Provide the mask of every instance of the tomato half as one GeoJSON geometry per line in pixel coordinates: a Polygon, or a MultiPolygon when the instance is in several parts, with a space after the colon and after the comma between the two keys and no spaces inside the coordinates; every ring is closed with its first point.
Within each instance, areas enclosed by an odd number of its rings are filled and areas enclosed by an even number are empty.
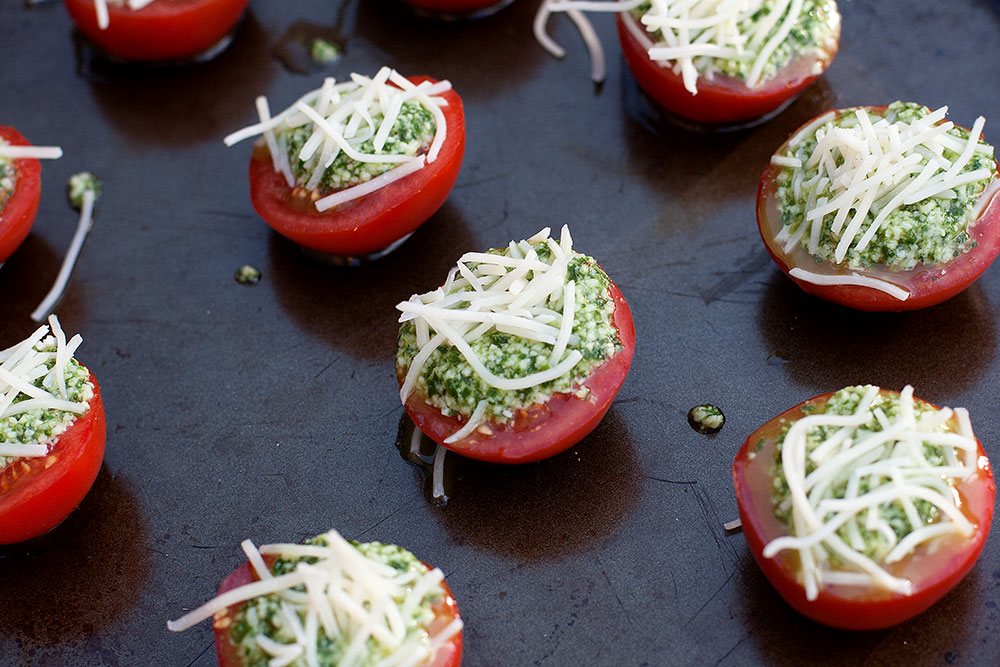
{"type": "MultiPolygon", "coordinates": [[[[933,266],[919,265],[908,271],[895,271],[885,268],[873,267],[856,273],[884,280],[909,291],[910,297],[901,300],[881,290],[859,285],[819,285],[788,275],[792,280],[807,293],[838,304],[864,311],[899,311],[920,309],[940,303],[958,294],[974,282],[990,265],[1000,253],[1000,200],[999,187],[988,187],[982,196],[990,198],[977,220],[970,224],[968,232],[974,247],[945,264],[933,266]]],[[[824,275],[847,274],[856,272],[827,262],[819,263],[800,245],[787,254],[774,240],[782,225],[782,217],[778,208],[776,179],[782,167],[769,163],[759,182],[756,207],[759,232],[771,257],[787,276],[793,267],[824,275]]],[[[828,114],[844,115],[854,109],[842,109],[817,116],[791,135],[795,137],[801,130],[828,114]]],[[[864,107],[874,113],[883,113],[886,106],[864,107]]],[[[784,154],[788,146],[786,141],[774,154],[784,154]]]]}
{"type": "MultiPolygon", "coordinates": [[[[19,246],[27,236],[35,219],[40,202],[41,186],[41,168],[39,160],[34,158],[12,160],[15,172],[14,189],[7,201],[0,206],[0,263],[4,262],[19,246]]],[[[23,146],[32,145],[17,130],[8,126],[0,126],[0,138],[10,145],[23,146]]]]}
{"type": "Polygon", "coordinates": [[[837,51],[839,36],[839,21],[834,38],[820,51],[807,53],[782,68],[759,87],[749,89],[743,81],[716,73],[711,79],[698,77],[696,96],[685,88],[681,75],[673,72],[670,67],[650,59],[647,51],[652,42],[646,37],[646,29],[627,13],[619,13],[616,18],[618,35],[626,63],[642,90],[666,110],[682,118],[701,123],[731,123],[757,118],[777,109],[796,96],[818,77],[831,63],[837,51]]]}
{"type": "MultiPolygon", "coordinates": [[[[243,663],[238,647],[231,639],[231,629],[240,608],[238,603],[215,615],[213,626],[217,657],[220,667],[242,667],[243,663]]],[[[426,630],[432,635],[441,630],[459,616],[457,604],[447,583],[442,580],[441,584],[447,595],[432,606],[435,616],[426,630]]],[[[422,664],[426,667],[460,667],[464,634],[460,632],[438,648],[431,661],[422,664]]],[[[230,590],[256,581],[257,577],[250,563],[245,563],[226,578],[219,587],[220,595],[230,590]]],[[[270,567],[277,558],[273,556],[264,556],[265,563],[270,567]]]]}
{"type": "MultiPolygon", "coordinates": [[[[256,211],[274,230],[302,246],[328,254],[349,256],[370,254],[384,249],[413,231],[441,207],[450,193],[461,169],[465,145],[465,120],[461,99],[452,89],[440,94],[449,104],[441,108],[447,123],[446,137],[437,158],[417,171],[364,196],[323,212],[318,212],[308,197],[296,196],[281,174],[274,170],[270,154],[262,140],[256,143],[249,171],[251,200],[256,211]]],[[[421,76],[408,78],[414,85],[426,81],[437,83],[433,78],[421,76]]]]}
{"type": "Polygon", "coordinates": [[[94,0],[64,0],[65,6],[76,25],[90,40],[114,56],[131,61],[167,61],[184,59],[199,55],[223,40],[243,14],[249,0],[156,0],[142,9],[132,10],[124,4],[108,4],[109,24],[104,30],[99,27],[94,0]]]}
{"type": "MultiPolygon", "coordinates": [[[[775,459],[776,445],[783,424],[800,418],[808,414],[802,409],[825,404],[832,394],[826,394],[810,399],[770,420],[749,436],[737,454],[732,469],[742,528],[751,552],[769,581],[792,607],[809,618],[834,627],[859,630],[885,628],[902,622],[924,611],[954,587],[975,564],[987,538],[992,518],[995,488],[990,465],[980,443],[977,470],[955,487],[964,501],[963,512],[978,527],[971,538],[957,536],[940,538],[931,545],[919,546],[912,555],[895,564],[893,574],[910,580],[913,585],[912,595],[905,595],[881,590],[828,584],[820,589],[816,600],[808,600],[804,589],[798,580],[798,556],[791,551],[784,551],[771,558],[763,557],[764,547],[773,539],[787,534],[787,529],[773,514],[771,497],[772,487],[770,469],[775,459]]],[[[897,394],[882,389],[883,394],[897,394]]]]}
{"type": "MultiPolygon", "coordinates": [[[[460,429],[465,422],[454,416],[444,416],[438,408],[427,403],[423,395],[415,390],[408,397],[404,407],[416,426],[431,439],[452,451],[471,458],[498,463],[525,463],[541,460],[562,452],[576,444],[592,431],[605,415],[627,376],[634,352],[635,334],[631,312],[617,285],[609,279],[609,291],[615,306],[612,322],[618,331],[622,349],[583,379],[578,385],[589,389],[589,398],[580,398],[571,392],[555,393],[546,402],[535,404],[517,413],[512,424],[502,425],[489,424],[489,435],[477,430],[457,442],[444,443],[445,439],[460,429]]],[[[405,376],[405,370],[397,369],[397,379],[401,386],[405,376]]]]}
{"type": "Polygon", "coordinates": [[[98,384],[92,373],[89,379],[94,386],[94,394],[89,403],[89,410],[78,418],[54,442],[48,455],[41,457],[28,457],[16,460],[0,470],[0,544],[17,543],[43,534],[63,521],[80,503],[92,487],[103,460],[106,432],[105,414],[98,384]]]}

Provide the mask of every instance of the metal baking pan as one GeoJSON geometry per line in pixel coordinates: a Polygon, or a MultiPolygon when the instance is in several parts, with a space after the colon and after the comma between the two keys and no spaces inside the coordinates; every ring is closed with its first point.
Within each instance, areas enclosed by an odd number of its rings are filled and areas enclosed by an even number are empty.
{"type": "Polygon", "coordinates": [[[85,336],[79,355],[103,385],[109,428],[106,461],[90,495],[61,527],[33,543],[0,551],[0,665],[213,665],[210,624],[172,635],[164,622],[209,599],[222,579],[242,562],[239,541],[294,541],[334,527],[349,538],[395,542],[444,570],[465,618],[465,665],[991,664],[999,653],[1000,538],[990,539],[977,566],[955,590],[921,617],[886,631],[850,633],[823,628],[790,610],[761,575],[740,535],[726,536],[722,524],[738,515],[729,470],[744,438],[763,421],[806,398],[853,383],[910,384],[928,401],[968,408],[988,454],[1000,458],[1000,361],[996,357],[1000,278],[995,267],[966,292],[938,307],[908,314],[863,314],[805,296],[775,268],[758,237],[753,211],[757,180],[772,151],[801,123],[828,108],[905,99],[950,108],[950,118],[967,127],[983,113],[987,138],[1000,141],[1000,4],[992,0],[842,2],[841,50],[829,71],[781,114],[756,128],[721,134],[676,128],[646,102],[621,60],[610,17],[593,18],[609,55],[609,76],[602,86],[591,85],[585,47],[566,17],[553,18],[550,31],[569,51],[561,62],[544,53],[530,34],[536,1],[520,0],[485,20],[463,23],[427,22],[390,0],[253,2],[231,47],[211,63],[170,69],[109,66],[78,42],[61,2],[11,2],[0,4],[0,118],[38,144],[61,144],[66,156],[43,166],[43,200],[33,233],[0,272],[0,346],[11,345],[34,328],[28,315],[49,287],[76,222],[62,192],[69,175],[87,168],[105,179],[95,226],[58,312],[66,329],[85,336]],[[423,468],[406,462],[395,445],[402,415],[393,369],[397,302],[438,284],[462,250],[485,248],[570,223],[577,248],[596,257],[622,288],[634,312],[638,342],[632,372],[602,425],[578,446],[548,461],[513,468],[446,459],[448,504],[430,502],[423,468]],[[264,92],[277,109],[330,76],[375,71],[381,64],[450,80],[465,102],[469,144],[459,183],[445,206],[394,253],[372,265],[347,269],[317,262],[274,233],[253,213],[247,193],[248,144],[226,149],[221,138],[254,120],[253,97],[264,92]],[[298,74],[278,57],[305,21],[343,43],[343,58],[298,74]],[[721,433],[707,438],[687,426],[686,411],[703,401],[720,405],[728,419],[721,433]],[[256,287],[241,286],[232,276],[245,263],[264,273],[256,287]]]}

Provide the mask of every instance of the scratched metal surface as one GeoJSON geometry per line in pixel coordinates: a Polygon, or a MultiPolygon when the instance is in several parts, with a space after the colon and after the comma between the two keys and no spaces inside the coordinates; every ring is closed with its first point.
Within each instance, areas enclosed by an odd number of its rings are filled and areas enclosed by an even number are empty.
{"type": "Polygon", "coordinates": [[[996,267],[966,293],[930,311],[866,316],[806,298],[773,267],[756,234],[753,203],[757,178],[771,151],[798,125],[826,108],[907,99],[950,105],[952,118],[967,126],[982,112],[995,144],[999,119],[1000,5],[994,0],[844,2],[842,51],[828,73],[780,116],[752,130],[716,135],[680,131],[656,116],[623,68],[609,17],[594,19],[609,53],[609,79],[595,91],[582,44],[566,20],[554,20],[551,31],[569,50],[564,62],[549,58],[529,36],[535,1],[519,0],[491,18],[463,25],[418,21],[392,1],[255,1],[231,49],[212,63],[177,70],[147,71],[104,66],[76,47],[62,4],[50,1],[31,8],[10,0],[0,7],[0,122],[16,126],[35,143],[61,143],[66,157],[45,165],[42,207],[31,237],[0,272],[0,345],[7,346],[30,332],[29,313],[45,292],[76,222],[61,193],[67,176],[86,167],[105,178],[97,222],[59,312],[65,327],[86,337],[80,356],[102,382],[109,422],[106,462],[91,493],[64,525],[39,541],[0,552],[0,665],[213,665],[209,624],[175,636],[164,623],[210,597],[221,579],[241,563],[239,541],[293,541],[334,526],[349,537],[397,542],[444,570],[464,613],[466,665],[525,664],[990,664],[999,652],[1000,539],[992,538],[970,576],[926,615],[887,631],[849,634],[820,627],[789,610],[761,576],[740,535],[725,536],[722,523],[736,516],[729,465],[741,441],[762,421],[807,397],[852,383],[911,384],[929,401],[969,407],[988,453],[1000,458],[1000,362],[996,358],[1000,276],[996,267]],[[401,414],[393,376],[394,303],[437,284],[461,250],[487,247],[570,222],[578,248],[596,256],[625,292],[635,314],[638,342],[632,373],[604,422],[580,446],[547,462],[509,469],[448,459],[450,503],[436,508],[425,498],[423,473],[402,459],[394,445],[401,414]],[[246,176],[249,145],[225,149],[221,136],[253,120],[252,99],[262,91],[279,106],[318,84],[323,73],[372,72],[381,64],[451,79],[467,105],[468,151],[458,186],[443,209],[396,253],[372,266],[350,271],[315,262],[269,231],[249,207],[246,176]],[[342,60],[304,75],[292,73],[271,55],[285,30],[304,19],[345,38],[342,60]],[[685,422],[687,408],[707,400],[724,408],[728,423],[717,437],[699,436],[685,422]],[[246,262],[263,270],[260,285],[241,287],[232,276],[246,262]]]}

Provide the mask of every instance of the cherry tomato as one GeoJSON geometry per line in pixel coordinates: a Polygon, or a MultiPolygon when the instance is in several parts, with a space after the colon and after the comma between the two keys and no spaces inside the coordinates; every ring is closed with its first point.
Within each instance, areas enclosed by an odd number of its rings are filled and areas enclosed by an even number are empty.
{"type": "MultiPolygon", "coordinates": [[[[405,409],[417,427],[434,441],[455,452],[471,458],[500,463],[525,463],[544,459],[564,451],[580,441],[594,429],[604,416],[627,376],[634,352],[635,334],[631,312],[618,287],[612,281],[608,289],[616,307],[612,321],[619,334],[622,349],[583,379],[580,385],[590,390],[588,398],[580,398],[571,392],[555,393],[546,402],[535,404],[517,413],[512,424],[502,425],[489,424],[490,434],[485,434],[477,430],[457,442],[444,443],[445,439],[460,429],[464,423],[455,416],[444,416],[438,408],[429,404],[418,391],[412,392],[405,403],[405,409]]],[[[406,374],[397,372],[397,380],[402,384],[406,374]]]]}
{"type": "MultiPolygon", "coordinates": [[[[778,208],[776,179],[782,167],[769,163],[760,180],[757,197],[757,216],[759,232],[771,257],[786,275],[796,267],[815,273],[828,275],[857,273],[887,281],[909,291],[909,298],[901,300],[881,290],[859,285],[819,285],[789,275],[805,292],[838,304],[865,311],[899,311],[920,309],[940,303],[958,294],[974,282],[989,266],[1000,253],[1000,196],[995,196],[1000,187],[990,187],[982,196],[992,198],[976,220],[971,223],[968,230],[973,247],[948,263],[932,266],[918,265],[910,271],[896,271],[883,267],[872,267],[863,271],[852,271],[827,262],[819,263],[800,245],[787,254],[774,239],[782,225],[782,218],[778,208]]],[[[873,113],[883,113],[886,106],[864,107],[873,113]]],[[[854,110],[844,109],[827,113],[839,116],[854,110]]],[[[787,141],[774,154],[784,154],[788,145],[787,141]]],[[[818,116],[790,136],[795,137],[803,128],[817,121],[818,116]]]]}
{"type": "MultiPolygon", "coordinates": [[[[238,647],[231,639],[231,629],[241,605],[234,605],[215,615],[213,626],[217,657],[220,667],[241,667],[243,663],[238,647]]],[[[435,616],[426,630],[432,635],[444,629],[450,622],[459,617],[457,604],[447,583],[442,580],[441,584],[447,595],[433,604],[435,616]]],[[[457,667],[461,664],[462,644],[462,631],[438,648],[431,661],[424,663],[424,667],[457,667]]],[[[249,563],[245,563],[226,578],[219,588],[219,595],[230,590],[256,581],[257,577],[249,563]]],[[[269,555],[264,557],[265,563],[271,568],[276,558],[269,555]]]]}
{"type": "MultiPolygon", "coordinates": [[[[440,94],[449,104],[442,108],[447,124],[446,137],[436,160],[413,173],[362,197],[321,213],[316,210],[310,198],[289,187],[283,176],[274,170],[270,155],[262,140],[257,142],[250,165],[250,195],[255,210],[275,231],[307,248],[335,255],[366,255],[381,250],[415,230],[442,206],[452,189],[460,171],[465,148],[465,121],[461,99],[453,90],[440,94]]],[[[429,77],[409,77],[410,82],[418,84],[424,81],[437,82],[429,77]]]]}
{"type": "MultiPolygon", "coordinates": [[[[775,458],[777,440],[784,424],[801,418],[814,407],[823,406],[832,394],[828,393],[808,400],[770,420],[749,436],[735,458],[732,470],[742,527],[750,550],[766,576],[784,599],[799,612],[821,623],[844,629],[876,629],[892,626],[921,613],[951,590],[976,562],[987,538],[992,518],[995,487],[990,466],[980,443],[977,470],[955,487],[963,500],[963,512],[978,528],[970,538],[957,536],[937,539],[932,548],[920,547],[910,556],[889,567],[892,575],[909,579],[913,585],[912,594],[907,595],[876,589],[862,589],[856,586],[828,585],[821,587],[817,599],[808,600],[804,589],[798,580],[798,555],[786,550],[771,558],[763,557],[764,547],[773,539],[787,534],[787,528],[774,516],[771,498],[772,486],[770,470],[775,458]]],[[[882,394],[897,394],[883,389],[882,394]]]]}
{"type": "MultiPolygon", "coordinates": [[[[0,195],[0,263],[4,262],[19,246],[27,236],[35,219],[39,205],[41,190],[41,168],[39,160],[34,158],[11,160],[15,170],[14,190],[6,201],[0,195]]],[[[0,138],[10,145],[30,146],[29,142],[13,128],[6,126],[0,126],[0,138]]]]}
{"type": "Polygon", "coordinates": [[[78,418],[54,441],[48,456],[19,458],[0,470],[0,544],[10,544],[23,541],[45,533],[63,521],[80,503],[93,485],[103,460],[106,434],[105,414],[98,384],[92,373],[89,380],[94,386],[94,394],[89,403],[89,410],[78,418]]]}
{"type": "Polygon", "coordinates": [[[837,51],[839,28],[827,48],[820,52],[808,52],[782,68],[758,88],[749,88],[740,80],[716,73],[711,79],[699,77],[697,81],[697,95],[693,95],[685,88],[681,75],[674,72],[668,65],[651,60],[648,54],[649,40],[638,38],[636,32],[645,35],[645,28],[628,13],[620,13],[616,17],[618,34],[625,60],[641,89],[666,110],[682,118],[700,123],[730,123],[757,118],[777,109],[795,97],[822,73],[832,61],[837,51]]]}
{"type": "Polygon", "coordinates": [[[165,61],[186,59],[201,54],[223,40],[243,14],[249,0],[157,0],[138,10],[130,9],[126,4],[108,3],[109,24],[104,30],[99,27],[94,0],[64,0],[67,9],[79,29],[93,42],[112,55],[131,61],[165,61]]]}

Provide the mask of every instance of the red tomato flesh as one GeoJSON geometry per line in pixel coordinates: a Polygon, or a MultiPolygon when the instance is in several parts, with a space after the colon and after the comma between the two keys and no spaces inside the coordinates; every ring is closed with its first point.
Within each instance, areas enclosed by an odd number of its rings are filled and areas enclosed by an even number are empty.
{"type": "Polygon", "coordinates": [[[776,110],[796,96],[818,77],[830,64],[836,54],[839,37],[839,22],[837,33],[825,50],[805,54],[779,70],[777,74],[755,88],[748,88],[743,81],[716,73],[712,79],[698,77],[696,96],[685,88],[681,75],[673,72],[668,63],[664,64],[651,60],[648,54],[649,41],[637,38],[635,31],[645,34],[645,28],[628,13],[619,13],[616,18],[618,35],[625,61],[642,90],[658,104],[668,111],[682,118],[700,123],[733,123],[757,118],[776,110]]]}
{"type": "Polygon", "coordinates": [[[242,15],[249,0],[157,0],[139,10],[133,10],[122,4],[108,4],[109,24],[104,30],[98,24],[94,0],[64,0],[67,10],[79,29],[92,41],[109,53],[126,60],[135,61],[166,61],[184,59],[200,54],[220,42],[230,31],[242,15]]]}
{"type": "Polygon", "coordinates": [[[55,440],[48,455],[40,457],[28,457],[16,460],[0,470],[0,544],[17,543],[43,534],[63,521],[80,503],[93,485],[103,460],[106,434],[105,414],[98,384],[92,373],[89,380],[94,386],[94,394],[89,403],[88,411],[76,419],[71,426],[55,440]]]}
{"type": "MultiPolygon", "coordinates": [[[[996,189],[988,189],[982,196],[991,198],[977,220],[969,224],[968,233],[974,246],[948,263],[934,266],[918,265],[910,271],[895,271],[882,267],[873,267],[856,273],[887,281],[909,291],[911,296],[902,301],[881,290],[859,285],[818,285],[792,276],[788,276],[805,292],[834,303],[865,311],[900,311],[920,309],[941,303],[963,291],[983,273],[1000,253],[1000,199],[996,189]]],[[[774,239],[783,226],[778,204],[776,178],[781,170],[780,166],[769,163],[760,180],[757,197],[757,217],[759,232],[771,257],[786,276],[794,267],[825,275],[848,274],[856,272],[828,262],[818,263],[800,244],[788,254],[774,239]]],[[[873,113],[884,113],[886,106],[864,107],[873,113]]],[[[826,112],[840,115],[853,112],[852,108],[826,112]]],[[[819,119],[822,115],[805,124],[790,136],[795,137],[801,130],[819,119]]],[[[784,154],[788,146],[787,140],[774,154],[784,154]]]]}
{"type": "MultiPolygon", "coordinates": [[[[217,657],[220,667],[241,667],[243,663],[238,647],[231,638],[231,629],[240,608],[238,603],[215,615],[213,626],[217,657]]],[[[450,622],[459,617],[457,604],[447,583],[442,580],[441,584],[447,595],[435,603],[432,608],[435,614],[434,618],[426,629],[432,635],[444,629],[450,622]]],[[[423,663],[424,667],[459,667],[461,663],[463,636],[461,631],[450,640],[438,648],[431,661],[423,663]]],[[[219,589],[220,595],[230,590],[256,581],[257,577],[250,563],[245,563],[223,581],[219,589]]],[[[268,555],[263,558],[270,569],[276,557],[268,555]]]]}
{"type": "MultiPolygon", "coordinates": [[[[553,456],[575,445],[593,430],[605,415],[627,376],[634,352],[635,334],[631,312],[618,287],[611,281],[608,289],[615,306],[612,322],[619,334],[623,349],[595,369],[578,384],[590,390],[589,398],[581,399],[571,392],[555,393],[544,403],[535,404],[517,413],[512,424],[496,425],[488,422],[490,433],[485,434],[477,430],[457,442],[444,443],[445,439],[460,429],[466,420],[453,416],[444,416],[438,408],[427,403],[423,395],[414,390],[408,398],[404,407],[416,426],[431,439],[452,451],[471,458],[498,463],[528,463],[553,456]]],[[[400,386],[405,378],[405,372],[396,374],[400,386]]]]}
{"type": "MultiPolygon", "coordinates": [[[[0,197],[0,263],[4,262],[19,246],[27,236],[35,219],[40,202],[41,184],[41,168],[39,160],[34,158],[11,160],[15,172],[14,189],[5,203],[0,197]]],[[[32,145],[17,130],[8,126],[0,126],[0,139],[13,146],[28,146],[32,145]]]]}
{"type": "MultiPolygon", "coordinates": [[[[824,624],[843,629],[866,630],[890,627],[921,613],[951,590],[975,564],[987,539],[992,518],[995,487],[990,465],[980,442],[977,471],[955,486],[963,500],[962,511],[978,527],[971,538],[956,536],[940,538],[929,545],[921,546],[900,562],[887,567],[894,576],[910,579],[914,591],[909,595],[858,586],[830,585],[820,588],[816,600],[808,600],[803,586],[798,581],[798,557],[793,551],[784,551],[771,558],[763,557],[764,547],[775,538],[788,534],[787,528],[775,517],[772,509],[770,468],[775,459],[776,445],[783,424],[805,416],[804,407],[824,405],[832,394],[825,394],[808,400],[770,420],[749,436],[735,458],[732,470],[742,528],[751,552],[769,581],[790,605],[805,616],[824,624]],[[765,443],[758,449],[761,439],[765,443]]],[[[882,394],[897,394],[883,389],[882,394]]]]}
{"type": "MultiPolygon", "coordinates": [[[[321,213],[316,210],[310,198],[289,187],[283,176],[274,170],[270,154],[261,141],[257,143],[250,165],[250,191],[252,203],[258,214],[278,233],[305,247],[325,253],[345,256],[366,255],[383,249],[415,230],[442,206],[453,188],[461,168],[465,145],[465,121],[461,99],[452,89],[440,94],[449,104],[442,109],[447,125],[446,137],[436,160],[415,172],[365,196],[321,213]]],[[[421,76],[408,78],[415,84],[435,79],[421,76]]]]}

